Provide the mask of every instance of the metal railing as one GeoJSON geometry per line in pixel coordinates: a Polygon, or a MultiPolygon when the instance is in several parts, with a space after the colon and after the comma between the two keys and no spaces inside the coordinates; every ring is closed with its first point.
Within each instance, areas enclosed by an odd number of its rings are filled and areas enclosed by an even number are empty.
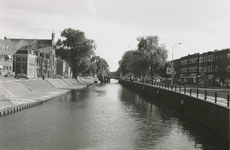
{"type": "Polygon", "coordinates": [[[199,88],[186,86],[178,85],[172,85],[164,83],[156,82],[154,82],[153,85],[150,83],[145,83],[145,84],[156,87],[172,91],[187,95],[201,99],[203,99],[207,101],[215,103],[227,107],[225,106],[229,107],[230,103],[230,97],[229,92],[226,88],[226,93],[222,92],[218,92],[214,91],[210,88],[211,89],[205,88],[199,88]]]}

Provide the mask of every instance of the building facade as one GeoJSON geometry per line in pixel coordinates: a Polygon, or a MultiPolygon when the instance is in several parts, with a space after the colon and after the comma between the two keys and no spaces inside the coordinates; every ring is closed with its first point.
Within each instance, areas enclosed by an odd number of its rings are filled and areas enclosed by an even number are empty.
{"type": "Polygon", "coordinates": [[[224,50],[217,51],[219,50],[214,51],[214,59],[215,59],[213,63],[214,77],[213,82],[214,80],[214,85],[219,86],[230,86],[228,85],[230,82],[230,49],[224,49],[224,50]]]}
{"type": "Polygon", "coordinates": [[[40,77],[43,75],[47,77],[51,77],[55,75],[56,75],[56,64],[55,43],[55,34],[53,33],[52,32],[51,39],[7,39],[9,40],[15,44],[16,50],[17,51],[14,56],[14,63],[13,61],[14,70],[15,74],[21,73],[25,73],[28,77],[40,77]]]}
{"type": "Polygon", "coordinates": [[[197,54],[194,54],[183,57],[180,58],[180,75],[177,75],[181,78],[180,79],[187,83],[197,83],[199,79],[199,58],[200,54],[199,53],[195,53],[197,54]]]}
{"type": "Polygon", "coordinates": [[[56,75],[63,76],[61,77],[67,78],[71,77],[71,70],[69,65],[66,61],[62,60],[59,58],[57,58],[57,70],[56,68],[57,72],[56,75]]]}
{"type": "Polygon", "coordinates": [[[221,86],[230,86],[230,49],[225,49],[221,50],[218,50],[206,52],[201,54],[197,53],[179,58],[179,59],[175,60],[174,59],[174,64],[177,64],[173,67],[176,69],[175,82],[179,79],[185,82],[186,83],[193,84],[197,84],[202,81],[203,83],[204,81],[206,85],[221,86]],[[178,60],[180,61],[180,65],[179,63],[178,65],[178,60]]]}
{"type": "Polygon", "coordinates": [[[15,51],[14,51],[13,47],[14,43],[8,40],[4,40],[0,39],[0,76],[13,75],[14,75],[13,68],[13,55],[15,51]]]}

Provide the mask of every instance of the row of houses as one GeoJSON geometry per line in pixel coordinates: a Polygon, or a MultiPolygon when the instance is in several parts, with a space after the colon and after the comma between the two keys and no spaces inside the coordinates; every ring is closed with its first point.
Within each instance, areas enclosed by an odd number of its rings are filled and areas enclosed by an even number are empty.
{"type": "Polygon", "coordinates": [[[173,61],[174,66],[173,66],[175,73],[174,79],[177,81],[179,79],[185,82],[185,83],[189,83],[196,84],[203,81],[204,82],[208,85],[221,86],[229,86],[230,82],[230,49],[223,49],[221,50],[217,50],[206,52],[201,54],[197,53],[191,55],[191,54],[188,55],[180,58],[173,61]]]}
{"type": "Polygon", "coordinates": [[[51,39],[16,39],[8,38],[0,39],[0,76],[13,76],[22,73],[26,74],[29,77],[40,77],[44,75],[46,77],[53,77],[57,75],[67,77],[71,77],[71,71],[69,65],[64,61],[59,58],[57,58],[55,52],[56,48],[55,43],[55,33],[51,33],[51,39]]]}

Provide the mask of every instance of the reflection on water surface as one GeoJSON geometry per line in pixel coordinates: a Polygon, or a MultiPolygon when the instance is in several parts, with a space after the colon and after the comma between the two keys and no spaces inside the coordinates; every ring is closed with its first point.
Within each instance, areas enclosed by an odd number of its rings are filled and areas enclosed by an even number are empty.
{"type": "Polygon", "coordinates": [[[152,99],[134,93],[128,89],[116,83],[113,82],[109,84],[97,85],[89,87],[79,92],[64,96],[56,100],[45,103],[40,106],[0,118],[0,149],[36,149],[57,149],[61,150],[66,149],[87,149],[110,150],[130,150],[134,149],[177,150],[228,150],[228,143],[219,138],[218,136],[206,129],[195,121],[186,116],[181,115],[168,105],[151,103],[152,99]]]}

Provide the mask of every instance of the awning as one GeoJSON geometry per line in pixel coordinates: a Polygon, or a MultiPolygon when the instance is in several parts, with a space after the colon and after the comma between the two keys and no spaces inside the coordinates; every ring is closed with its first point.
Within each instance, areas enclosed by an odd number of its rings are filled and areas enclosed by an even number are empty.
{"type": "Polygon", "coordinates": [[[3,69],[3,67],[4,66],[0,65],[0,69],[3,69]]]}

